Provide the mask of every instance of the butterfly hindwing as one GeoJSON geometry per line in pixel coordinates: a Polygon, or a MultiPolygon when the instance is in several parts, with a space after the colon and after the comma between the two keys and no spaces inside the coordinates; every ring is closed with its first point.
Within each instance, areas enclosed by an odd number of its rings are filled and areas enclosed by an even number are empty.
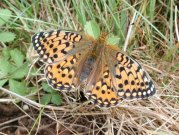
{"type": "MultiPolygon", "coordinates": [[[[121,101],[121,97],[118,96],[116,91],[115,90],[112,82],[112,78],[108,67],[105,63],[105,65],[101,64],[101,66],[96,67],[99,68],[97,72],[94,69],[92,72],[90,77],[94,78],[96,79],[92,79],[92,82],[87,82],[87,89],[86,94],[87,98],[93,102],[96,105],[100,107],[110,107],[115,106],[121,101]]],[[[99,66],[100,64],[102,62],[99,62],[99,66]]]]}
{"type": "Polygon", "coordinates": [[[51,86],[55,89],[60,90],[69,91],[73,89],[79,85],[79,81],[78,78],[79,78],[77,73],[80,73],[80,71],[78,71],[78,66],[80,62],[80,61],[83,56],[81,57],[82,54],[81,53],[77,53],[74,55],[68,56],[67,58],[59,62],[51,64],[46,66],[45,71],[46,78],[50,86],[51,86]]]}

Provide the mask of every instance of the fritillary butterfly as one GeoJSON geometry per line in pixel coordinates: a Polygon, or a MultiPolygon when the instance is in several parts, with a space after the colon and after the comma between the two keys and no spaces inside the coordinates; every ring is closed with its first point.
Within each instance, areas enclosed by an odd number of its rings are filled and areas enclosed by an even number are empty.
{"type": "Polygon", "coordinates": [[[46,63],[45,74],[47,81],[51,87],[58,90],[69,91],[80,85],[80,84],[85,82],[85,93],[86,97],[90,100],[96,105],[100,107],[110,107],[118,105],[122,99],[146,98],[150,96],[154,95],[156,90],[154,85],[149,76],[144,70],[139,63],[138,63],[133,59],[125,54],[119,51],[119,48],[109,45],[105,41],[105,37],[103,36],[96,40],[86,35],[75,32],[60,30],[56,30],[58,31],[42,32],[36,34],[32,37],[32,41],[34,48],[37,52],[42,61],[46,63]]]}

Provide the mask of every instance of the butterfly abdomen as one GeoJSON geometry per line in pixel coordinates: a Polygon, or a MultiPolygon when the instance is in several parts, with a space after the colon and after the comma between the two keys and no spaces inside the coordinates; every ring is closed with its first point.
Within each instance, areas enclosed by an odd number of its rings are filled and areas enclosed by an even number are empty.
{"type": "Polygon", "coordinates": [[[94,67],[96,61],[96,57],[92,56],[94,55],[89,55],[86,59],[82,66],[83,66],[82,70],[81,71],[80,77],[80,81],[83,82],[88,78],[91,72],[94,67]]]}

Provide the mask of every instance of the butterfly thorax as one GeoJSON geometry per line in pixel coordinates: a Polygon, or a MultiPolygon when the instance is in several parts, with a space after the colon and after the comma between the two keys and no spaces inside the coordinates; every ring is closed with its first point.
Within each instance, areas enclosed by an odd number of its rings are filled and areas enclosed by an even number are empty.
{"type": "Polygon", "coordinates": [[[92,43],[92,47],[91,51],[89,51],[86,57],[84,62],[83,62],[81,66],[83,67],[80,75],[80,82],[84,82],[89,76],[92,71],[97,64],[98,60],[102,53],[104,47],[105,46],[99,43],[101,42],[95,41],[92,43]]]}
{"type": "Polygon", "coordinates": [[[102,44],[103,45],[107,44],[106,43],[107,34],[103,32],[102,34],[101,32],[100,38],[99,36],[98,42],[102,44]]]}

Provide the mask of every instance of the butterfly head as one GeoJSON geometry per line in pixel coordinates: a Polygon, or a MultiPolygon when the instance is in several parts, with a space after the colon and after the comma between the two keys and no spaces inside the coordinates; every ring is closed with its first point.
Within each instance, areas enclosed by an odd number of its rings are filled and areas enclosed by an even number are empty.
{"type": "Polygon", "coordinates": [[[99,38],[99,43],[104,44],[106,43],[107,35],[106,33],[102,32],[99,38]]]}

